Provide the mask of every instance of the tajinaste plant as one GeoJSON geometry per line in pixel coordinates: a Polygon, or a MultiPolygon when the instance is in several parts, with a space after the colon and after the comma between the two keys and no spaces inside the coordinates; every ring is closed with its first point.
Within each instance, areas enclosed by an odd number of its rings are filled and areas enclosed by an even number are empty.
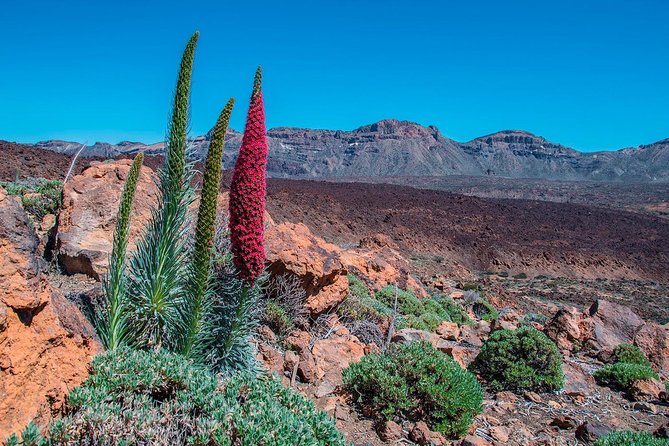
{"type": "Polygon", "coordinates": [[[109,260],[109,271],[103,282],[104,291],[104,299],[102,307],[94,316],[96,329],[103,344],[107,349],[112,350],[127,344],[129,335],[129,325],[127,315],[127,279],[125,273],[125,262],[132,207],[143,160],[143,153],[139,152],[135,158],[129,170],[121,197],[113,240],[112,250],[109,260]]]}
{"type": "Polygon", "coordinates": [[[264,222],[266,183],[266,168],[268,152],[266,137],[264,107],[261,86],[261,67],[257,68],[256,74],[241,147],[234,169],[230,190],[230,210],[229,229],[234,263],[238,270],[240,277],[251,286],[262,273],[265,265],[264,234],[264,222]]]}

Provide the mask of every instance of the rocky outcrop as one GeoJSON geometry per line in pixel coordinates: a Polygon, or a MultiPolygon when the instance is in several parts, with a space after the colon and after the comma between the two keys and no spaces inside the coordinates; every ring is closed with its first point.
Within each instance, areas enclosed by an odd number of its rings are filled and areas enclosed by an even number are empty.
{"type": "Polygon", "coordinates": [[[573,307],[566,306],[558,310],[551,320],[544,326],[544,331],[557,345],[560,350],[566,354],[581,352],[591,356],[595,356],[606,362],[611,361],[614,348],[623,343],[636,344],[650,360],[656,370],[669,376],[669,324],[661,325],[643,320],[629,307],[603,300],[597,300],[585,311],[580,311],[573,307]]]}
{"type": "Polygon", "coordinates": [[[268,228],[266,233],[268,268],[272,274],[277,275],[288,273],[293,274],[299,277],[307,294],[305,305],[312,315],[319,314],[343,301],[348,293],[347,270],[342,261],[340,248],[313,235],[309,229],[303,224],[284,223],[268,228]]]}
{"type": "MultiPolygon", "coordinates": [[[[63,196],[63,207],[59,217],[56,247],[59,262],[68,274],[83,273],[99,280],[107,269],[118,208],[125,180],[131,165],[130,159],[103,163],[95,162],[81,174],[73,177],[65,184],[63,196]]],[[[132,250],[150,216],[158,197],[157,176],[149,167],[142,167],[137,188],[133,209],[128,249],[132,250]]]]}
{"type": "Polygon", "coordinates": [[[45,424],[62,406],[68,391],[82,382],[87,375],[87,366],[93,355],[100,351],[92,328],[76,307],[65,299],[60,293],[50,287],[43,272],[45,265],[36,255],[38,241],[25,213],[18,202],[9,196],[0,188],[0,291],[0,440],[34,420],[39,425],[45,424]]]}
{"type": "Polygon", "coordinates": [[[372,290],[376,291],[390,284],[396,284],[402,288],[410,290],[420,297],[425,297],[427,293],[422,286],[411,274],[411,265],[400,253],[394,242],[387,236],[383,234],[375,234],[375,235],[363,238],[357,247],[343,251],[341,255],[344,263],[348,269],[364,279],[372,290]]]}

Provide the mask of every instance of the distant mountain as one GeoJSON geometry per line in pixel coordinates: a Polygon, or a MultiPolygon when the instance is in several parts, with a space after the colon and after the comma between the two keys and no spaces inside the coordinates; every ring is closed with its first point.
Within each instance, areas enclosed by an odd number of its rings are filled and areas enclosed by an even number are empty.
{"type": "MultiPolygon", "coordinates": [[[[268,170],[269,176],[306,178],[343,177],[477,175],[494,175],[513,178],[534,178],[568,180],[669,182],[669,139],[636,148],[588,153],[578,151],[549,141],[542,137],[521,130],[505,130],[464,143],[460,143],[443,136],[435,126],[426,127],[406,121],[384,120],[350,131],[306,129],[285,127],[270,129],[267,134],[270,151],[268,170]]],[[[161,154],[164,147],[164,143],[148,144],[125,141],[117,144],[98,142],[83,149],[83,156],[112,157],[144,151],[150,154],[161,154]]],[[[242,134],[230,129],[226,138],[224,167],[232,167],[241,144],[242,134]]],[[[36,147],[66,154],[75,154],[81,145],[75,142],[52,140],[36,143],[36,147]]],[[[189,149],[194,158],[201,158],[208,149],[210,134],[190,139],[189,149]]]]}

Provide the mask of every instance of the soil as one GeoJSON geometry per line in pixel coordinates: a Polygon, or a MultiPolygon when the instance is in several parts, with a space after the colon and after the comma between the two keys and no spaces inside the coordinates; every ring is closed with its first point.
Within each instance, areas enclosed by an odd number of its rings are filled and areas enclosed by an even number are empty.
{"type": "Polygon", "coordinates": [[[361,238],[378,233],[390,236],[406,257],[411,259],[415,270],[424,278],[441,275],[454,276],[463,271],[483,271],[504,272],[514,275],[523,273],[531,277],[542,274],[564,277],[595,279],[633,279],[669,283],[669,221],[658,217],[619,210],[565,203],[472,197],[442,191],[415,189],[410,187],[382,184],[342,183],[274,179],[268,181],[268,210],[276,221],[303,222],[316,234],[329,241],[346,247],[357,244],[361,238]]]}

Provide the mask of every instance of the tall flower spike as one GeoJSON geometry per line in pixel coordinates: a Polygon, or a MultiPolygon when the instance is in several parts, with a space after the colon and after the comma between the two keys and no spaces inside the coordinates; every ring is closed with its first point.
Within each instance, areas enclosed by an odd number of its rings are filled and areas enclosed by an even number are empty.
{"type": "Polygon", "coordinates": [[[268,151],[266,135],[264,108],[261,86],[261,67],[257,68],[256,74],[241,147],[234,169],[230,190],[230,212],[229,225],[231,245],[234,263],[241,277],[251,286],[264,270],[265,257],[264,242],[264,222],[266,183],[266,170],[268,151]]]}
{"type": "Polygon", "coordinates": [[[125,344],[128,336],[128,326],[125,313],[126,305],[126,289],[127,285],[125,274],[126,250],[128,241],[132,208],[144,155],[140,152],[136,156],[128,173],[122,194],[117,216],[117,220],[113,240],[113,246],[109,262],[109,272],[104,281],[106,303],[101,313],[96,319],[96,327],[105,347],[112,350],[125,344]]]}
{"type": "Polygon", "coordinates": [[[222,111],[213,129],[205,166],[202,188],[195,232],[195,241],[193,255],[190,267],[190,280],[188,298],[190,299],[188,316],[190,319],[183,351],[186,355],[190,354],[198,332],[198,326],[201,322],[205,306],[205,297],[210,275],[216,220],[218,195],[222,173],[222,162],[226,132],[234,103],[234,99],[231,98],[222,111]]]}

